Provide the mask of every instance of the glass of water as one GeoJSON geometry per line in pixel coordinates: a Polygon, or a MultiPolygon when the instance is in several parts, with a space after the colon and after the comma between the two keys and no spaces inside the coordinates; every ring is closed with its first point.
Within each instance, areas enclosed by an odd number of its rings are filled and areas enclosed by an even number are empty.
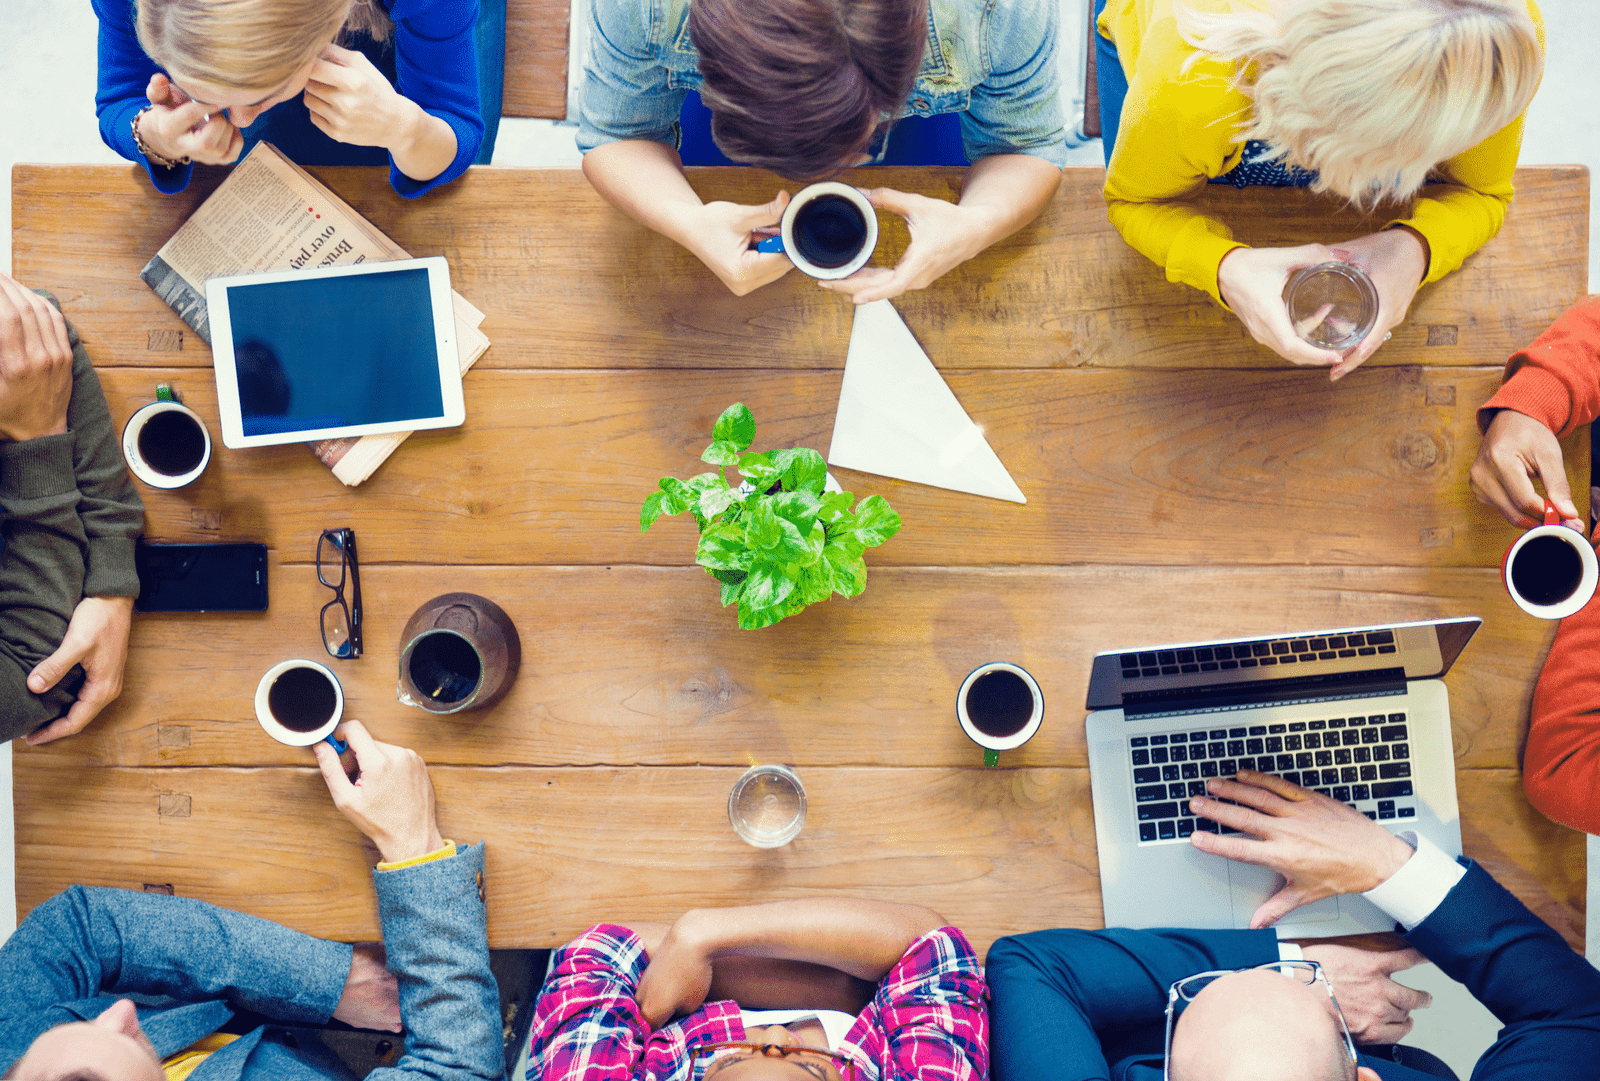
{"type": "Polygon", "coordinates": [[[788,766],[772,764],[752,767],[741,776],[731,790],[728,801],[729,819],[736,833],[747,843],[757,848],[775,848],[786,844],[798,835],[805,823],[807,802],[804,788],[798,776],[788,766]]]}
{"type": "Polygon", "coordinates": [[[1301,269],[1290,277],[1283,294],[1289,317],[1297,334],[1310,344],[1335,351],[1347,349],[1361,342],[1373,328],[1378,314],[1378,295],[1372,279],[1358,266],[1351,263],[1332,261],[1301,269]]]}

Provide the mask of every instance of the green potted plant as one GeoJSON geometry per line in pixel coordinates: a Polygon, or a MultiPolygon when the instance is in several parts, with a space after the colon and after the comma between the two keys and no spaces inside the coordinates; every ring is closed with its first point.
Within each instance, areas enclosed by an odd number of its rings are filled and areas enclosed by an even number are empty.
{"type": "Polygon", "coordinates": [[[867,496],[852,508],[852,493],[826,490],[829,480],[824,459],[817,451],[801,447],[749,453],[756,429],[752,413],[740,402],[720,414],[702,460],[719,468],[684,480],[666,476],[643,504],[640,515],[641,532],[647,531],[660,516],[692,512],[701,532],[695,560],[721,583],[721,604],[738,604],[738,626],[748,630],[771,625],[836,592],[850,598],[863,592],[866,576],[863,552],[888,540],[901,528],[901,519],[881,496],[867,496]],[[733,465],[744,483],[735,485],[723,473],[733,465]]]}

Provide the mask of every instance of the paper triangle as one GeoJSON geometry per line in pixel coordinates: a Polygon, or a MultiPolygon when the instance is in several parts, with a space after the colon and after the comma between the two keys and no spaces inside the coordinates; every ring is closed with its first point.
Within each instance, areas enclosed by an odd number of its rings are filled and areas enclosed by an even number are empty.
{"type": "Polygon", "coordinates": [[[831,465],[1024,504],[1027,500],[984,438],[982,429],[972,421],[888,299],[857,306],[828,461],[831,465]]]}

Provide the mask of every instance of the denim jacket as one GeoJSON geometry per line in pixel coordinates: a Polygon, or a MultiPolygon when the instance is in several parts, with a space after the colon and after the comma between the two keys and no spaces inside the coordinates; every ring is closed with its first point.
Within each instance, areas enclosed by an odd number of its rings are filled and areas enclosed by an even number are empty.
{"type": "MultiPolygon", "coordinates": [[[[929,0],[928,44],[909,100],[900,108],[899,117],[960,113],[963,144],[969,162],[991,154],[1025,153],[1061,166],[1065,164],[1065,131],[1059,95],[1056,0],[929,0]]],[[[689,90],[699,90],[704,82],[689,29],[689,0],[591,0],[590,46],[581,101],[577,142],[583,152],[613,141],[643,139],[678,144],[678,115],[689,90]]]]}

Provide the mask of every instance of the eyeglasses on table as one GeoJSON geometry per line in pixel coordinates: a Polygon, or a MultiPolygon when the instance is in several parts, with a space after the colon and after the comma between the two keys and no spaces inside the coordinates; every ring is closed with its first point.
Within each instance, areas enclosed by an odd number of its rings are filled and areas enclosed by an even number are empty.
{"type": "Polygon", "coordinates": [[[317,571],[319,582],[334,591],[334,598],[322,607],[320,617],[322,639],[326,652],[338,659],[353,659],[362,655],[362,608],[355,534],[351,528],[322,530],[317,547],[317,571]]]}

